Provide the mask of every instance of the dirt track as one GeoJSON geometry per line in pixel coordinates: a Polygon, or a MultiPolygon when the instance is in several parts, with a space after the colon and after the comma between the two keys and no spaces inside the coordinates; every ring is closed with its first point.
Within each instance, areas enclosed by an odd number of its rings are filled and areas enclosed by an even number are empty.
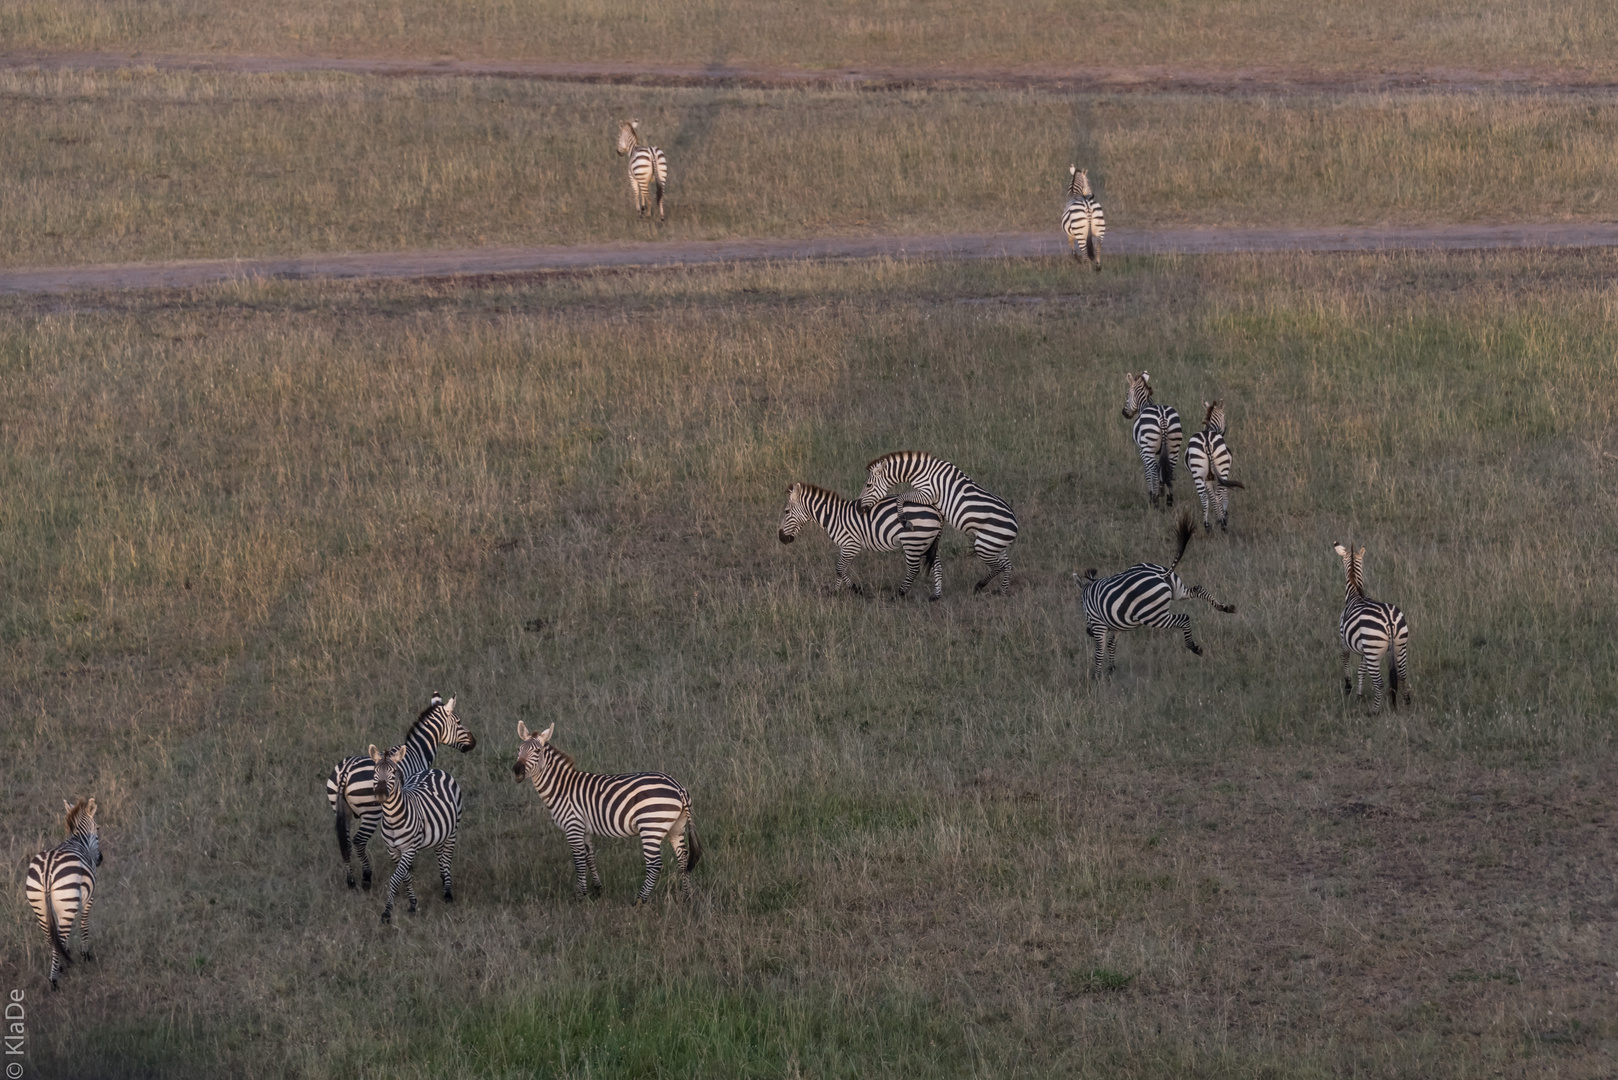
{"type": "MultiPolygon", "coordinates": [[[[601,269],[766,261],[895,258],[973,259],[1059,257],[1067,253],[1065,241],[1053,232],[962,235],[743,240],[672,243],[621,243],[573,246],[390,252],[274,258],[205,260],[0,270],[0,295],[58,294],[94,290],[194,287],[237,280],[380,279],[438,279],[471,276],[564,273],[601,269]]],[[[1522,226],[1437,226],[1414,228],[1112,230],[1104,248],[1106,255],[1268,252],[1360,252],[1406,250],[1484,250],[1618,246],[1618,223],[1522,226]]]]}
{"type": "Polygon", "coordinates": [[[1443,92],[1508,91],[1543,93],[1582,93],[1618,90],[1618,81],[1585,73],[1551,70],[1479,71],[1455,68],[1330,72],[1286,68],[1196,69],[1162,66],[981,69],[938,66],[922,68],[868,66],[828,69],[738,65],[664,65],[416,58],[285,57],[143,53],[61,53],[30,51],[0,51],[0,70],[108,70],[131,69],[255,74],[305,72],[332,72],[395,77],[457,76],[653,86],[736,86],[760,88],[846,88],[867,90],[938,89],[1030,89],[1137,93],[1274,94],[1427,90],[1443,92]]]}

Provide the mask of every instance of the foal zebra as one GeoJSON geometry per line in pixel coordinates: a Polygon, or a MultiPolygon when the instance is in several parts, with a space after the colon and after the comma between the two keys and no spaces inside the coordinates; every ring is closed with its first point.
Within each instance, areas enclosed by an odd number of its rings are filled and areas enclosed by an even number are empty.
{"type": "Polygon", "coordinates": [[[1183,435],[1180,416],[1173,407],[1154,405],[1151,401],[1154,391],[1147,372],[1143,371],[1138,375],[1126,373],[1126,398],[1122,413],[1126,419],[1133,418],[1132,435],[1143,462],[1150,505],[1157,509],[1160,491],[1165,491],[1167,507],[1173,507],[1173,482],[1174,464],[1180,453],[1183,435]]]}
{"type": "Polygon", "coordinates": [[[617,155],[629,155],[628,170],[631,187],[640,216],[650,216],[654,186],[657,212],[660,220],[666,220],[664,197],[668,174],[667,160],[662,150],[656,147],[641,145],[638,134],[639,120],[623,120],[620,126],[616,146],[617,155]]]}
{"type": "Polygon", "coordinates": [[[404,884],[409,898],[409,912],[416,912],[418,904],[411,880],[412,863],[418,850],[436,845],[445,902],[453,902],[450,868],[457,840],[457,830],[463,804],[462,790],[453,778],[441,770],[414,768],[413,752],[403,744],[383,753],[373,744],[368,748],[375,772],[375,789],[384,809],[383,838],[391,854],[395,855],[398,863],[390,880],[382,921],[389,922],[399,886],[404,884]]]}
{"type": "MultiPolygon", "coordinates": [[[[366,849],[369,840],[383,820],[382,804],[375,790],[374,764],[369,756],[359,755],[343,759],[335,766],[327,781],[328,802],[334,814],[339,851],[345,865],[347,885],[351,889],[356,887],[351,858],[351,849],[357,849],[362,866],[362,883],[365,890],[371,889],[372,871],[366,849]],[[361,823],[350,840],[348,821],[351,815],[361,823]]],[[[436,691],[428,704],[407,733],[404,745],[412,756],[411,771],[430,768],[438,745],[456,745],[465,753],[475,748],[476,740],[455,712],[455,698],[446,703],[436,691]]]]}
{"type": "Polygon", "coordinates": [[[602,887],[590,836],[640,837],[645,863],[645,876],[636,904],[647,902],[653,891],[662,868],[662,843],[667,840],[675,854],[683,894],[690,895],[689,875],[702,856],[688,792],[676,781],[662,773],[607,775],[588,773],[577,769],[571,757],[551,744],[554,723],[541,732],[531,734],[523,721],[517,727],[520,744],[514,771],[517,783],[528,777],[566,839],[574,862],[577,895],[588,895],[592,878],[598,893],[602,887]]]}
{"type": "Polygon", "coordinates": [[[1018,535],[1017,520],[1009,504],[980,487],[952,463],[925,452],[902,451],[885,454],[868,463],[868,476],[856,503],[869,511],[896,485],[908,485],[910,492],[939,509],[952,527],[973,537],[975,554],[990,566],[990,573],[976,584],[975,591],[982,591],[998,572],[1000,594],[1009,592],[1012,547],[1018,535]]]}
{"type": "Polygon", "coordinates": [[[1212,532],[1209,513],[1211,501],[1216,505],[1222,531],[1228,531],[1229,488],[1245,488],[1242,483],[1230,479],[1231,455],[1225,440],[1225,416],[1221,401],[1204,401],[1205,417],[1203,429],[1191,436],[1187,442],[1185,453],[1187,467],[1192,476],[1201,503],[1205,531],[1212,532]]]}
{"type": "Polygon", "coordinates": [[[1235,613],[1235,605],[1222,605],[1200,585],[1187,586],[1174,571],[1195,532],[1189,514],[1184,514],[1178,526],[1178,548],[1174,561],[1167,567],[1155,564],[1138,564],[1106,579],[1096,580],[1096,570],[1087,571],[1082,598],[1087,634],[1094,642],[1094,661],[1090,677],[1101,677],[1104,657],[1106,674],[1115,670],[1116,633],[1144,626],[1182,629],[1186,647],[1199,656],[1203,651],[1193,638],[1189,614],[1172,612],[1171,601],[1189,598],[1207,600],[1218,612],[1235,613]]]}
{"type": "Polygon", "coordinates": [[[1071,253],[1076,262],[1079,258],[1079,247],[1082,243],[1085,254],[1091,261],[1096,272],[1101,271],[1100,242],[1105,234],[1104,214],[1098,199],[1094,197],[1085,170],[1077,170],[1076,165],[1070,165],[1069,199],[1065,206],[1062,217],[1062,228],[1069,241],[1071,253]]]}
{"type": "Polygon", "coordinates": [[[96,867],[102,862],[97,827],[95,821],[96,803],[94,797],[74,803],[64,801],[68,839],[55,847],[34,855],[28,864],[25,888],[26,895],[50,944],[52,959],[49,978],[52,990],[57,990],[60,972],[72,963],[68,944],[76,918],[79,924],[82,958],[93,960],[89,932],[89,913],[92,902],[96,867]]]}
{"type": "Polygon", "coordinates": [[[1362,697],[1366,672],[1371,672],[1375,691],[1372,714],[1380,712],[1383,692],[1382,659],[1392,649],[1390,704],[1397,711],[1400,682],[1404,680],[1406,706],[1410,704],[1407,661],[1409,630],[1404,614],[1394,605],[1374,600],[1365,595],[1363,581],[1364,546],[1353,550],[1335,542],[1332,549],[1343,561],[1346,578],[1343,609],[1339,626],[1344,672],[1344,695],[1355,688],[1348,671],[1351,654],[1359,654],[1357,695],[1362,697]]]}
{"type": "Polygon", "coordinates": [[[906,503],[897,498],[884,499],[868,512],[832,490],[796,482],[787,491],[788,498],[778,533],[780,543],[791,544],[802,527],[813,521],[821,525],[838,549],[836,579],[839,589],[852,586],[847,570],[848,561],[865,550],[884,552],[903,549],[908,569],[898,594],[905,597],[925,563],[931,572],[932,586],[930,600],[939,600],[942,592],[942,572],[937,550],[943,522],[938,510],[930,505],[906,503]]]}

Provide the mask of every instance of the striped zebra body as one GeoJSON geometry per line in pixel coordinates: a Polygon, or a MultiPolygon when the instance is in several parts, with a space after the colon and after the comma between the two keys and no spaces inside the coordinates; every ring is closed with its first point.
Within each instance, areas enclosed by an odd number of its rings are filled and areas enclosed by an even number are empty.
{"type": "Polygon", "coordinates": [[[531,734],[523,721],[517,724],[521,742],[514,772],[519,783],[527,776],[566,838],[574,864],[577,892],[581,897],[588,894],[592,879],[598,892],[602,887],[591,836],[640,837],[646,871],[636,904],[649,900],[662,868],[662,844],[666,840],[674,851],[683,893],[690,894],[689,874],[701,858],[701,846],[696,832],[689,793],[676,781],[662,773],[608,775],[588,773],[577,769],[570,757],[549,743],[555,726],[531,734]]]}
{"type": "Polygon", "coordinates": [[[1204,428],[1191,436],[1187,442],[1185,454],[1187,467],[1193,479],[1201,504],[1205,531],[1211,532],[1210,503],[1217,509],[1222,531],[1228,531],[1229,489],[1245,487],[1241,483],[1230,478],[1232,459],[1225,437],[1225,416],[1221,402],[1205,402],[1204,428]]]}
{"type": "Polygon", "coordinates": [[[667,158],[660,148],[640,144],[638,133],[639,120],[626,120],[621,123],[617,144],[617,153],[621,156],[628,154],[628,174],[638,213],[642,216],[650,216],[654,194],[659,220],[666,220],[664,197],[668,175],[667,158]]]}
{"type": "Polygon", "coordinates": [[[1371,673],[1375,693],[1371,713],[1380,713],[1383,690],[1382,660],[1392,650],[1390,703],[1396,712],[1401,681],[1405,682],[1405,703],[1410,704],[1408,657],[1409,628],[1404,613],[1394,605],[1374,600],[1365,595],[1363,583],[1363,546],[1353,551],[1338,542],[1332,548],[1343,561],[1346,578],[1343,610],[1338,624],[1344,670],[1344,695],[1354,691],[1362,698],[1366,673],[1371,673]],[[1350,675],[1350,656],[1360,656],[1357,687],[1350,675]]]}
{"type": "MultiPolygon", "coordinates": [[[[370,890],[373,871],[368,859],[367,844],[383,820],[383,807],[375,787],[374,763],[368,755],[357,755],[339,761],[328,778],[326,786],[329,805],[334,815],[340,854],[345,865],[347,885],[351,889],[356,887],[351,854],[357,851],[362,867],[362,888],[370,890]],[[359,826],[350,837],[348,822],[350,817],[358,820],[359,826]]],[[[437,745],[456,745],[464,753],[476,748],[476,740],[455,712],[455,698],[446,702],[435,692],[428,706],[419,716],[408,732],[404,744],[411,757],[410,771],[426,770],[434,762],[437,745]]]]}
{"type": "Polygon", "coordinates": [[[1086,171],[1070,166],[1071,179],[1068,199],[1062,215],[1062,229],[1070,244],[1070,251],[1077,262],[1081,246],[1096,272],[1101,271],[1100,244],[1105,235],[1105,221],[1102,207],[1091,190],[1086,171]]]}
{"type": "Polygon", "coordinates": [[[1152,507],[1158,508],[1160,493],[1165,494],[1167,507],[1173,507],[1174,464],[1181,452],[1183,432],[1180,416],[1173,407],[1154,405],[1151,401],[1154,389],[1149,382],[1149,375],[1144,371],[1138,376],[1133,373],[1126,373],[1127,391],[1123,414],[1126,419],[1133,418],[1132,435],[1143,463],[1149,500],[1152,507]]]}
{"type": "Polygon", "coordinates": [[[463,807],[462,791],[452,776],[438,769],[415,769],[411,752],[403,744],[383,753],[373,745],[368,749],[375,769],[377,793],[383,804],[383,840],[398,862],[390,881],[382,921],[389,921],[399,887],[403,885],[408,893],[410,913],[419,907],[410,877],[415,856],[422,848],[437,847],[444,902],[453,902],[450,868],[457,840],[458,823],[463,807]]]}
{"type": "Polygon", "coordinates": [[[1189,516],[1184,516],[1179,525],[1179,548],[1174,562],[1168,568],[1157,564],[1138,564],[1108,578],[1096,580],[1096,570],[1089,571],[1082,598],[1087,634],[1093,641],[1094,654],[1091,678],[1114,671],[1117,633],[1145,626],[1181,630],[1186,648],[1199,656],[1203,651],[1193,638],[1189,614],[1172,611],[1172,601],[1190,598],[1205,600],[1221,612],[1234,613],[1236,607],[1219,603],[1200,585],[1187,586],[1175,570],[1194,532],[1189,516]]]}
{"type": "Polygon", "coordinates": [[[777,536],[784,545],[793,542],[801,528],[812,522],[821,525],[838,549],[836,579],[839,589],[852,586],[847,569],[850,560],[865,550],[882,552],[902,550],[906,559],[907,571],[898,595],[906,595],[925,564],[931,572],[932,586],[931,601],[942,597],[942,572],[937,550],[944,520],[936,508],[926,504],[906,503],[897,498],[884,499],[868,511],[835,492],[813,485],[794,483],[788,490],[788,499],[777,536]]]}
{"type": "Polygon", "coordinates": [[[937,507],[951,526],[973,538],[975,554],[990,566],[990,573],[976,584],[975,591],[981,591],[999,574],[999,593],[1009,592],[1012,547],[1018,535],[1017,520],[1009,504],[982,488],[953,464],[926,452],[900,451],[887,454],[868,463],[868,475],[857,504],[871,510],[894,486],[907,486],[912,495],[937,507]]]}
{"type": "Polygon", "coordinates": [[[69,944],[75,919],[79,924],[82,958],[93,960],[90,942],[89,915],[93,897],[96,867],[102,862],[97,828],[94,819],[96,809],[95,798],[71,803],[65,802],[68,839],[55,847],[34,855],[28,864],[25,887],[26,896],[50,944],[52,958],[49,979],[53,991],[57,989],[60,972],[71,963],[69,944]]]}

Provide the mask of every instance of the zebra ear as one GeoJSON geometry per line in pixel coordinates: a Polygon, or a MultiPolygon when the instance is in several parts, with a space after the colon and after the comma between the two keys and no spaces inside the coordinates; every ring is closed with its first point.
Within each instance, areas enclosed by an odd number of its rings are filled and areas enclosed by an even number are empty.
{"type": "Polygon", "coordinates": [[[96,811],[96,802],[93,796],[87,801],[86,812],[86,816],[93,818],[96,811]]]}
{"type": "Polygon", "coordinates": [[[451,696],[445,706],[446,711],[453,713],[455,708],[456,697],[451,696]]]}
{"type": "Polygon", "coordinates": [[[1070,175],[1076,174],[1077,170],[1075,165],[1070,164],[1070,175]]]}
{"type": "Polygon", "coordinates": [[[383,754],[379,750],[375,744],[369,744],[368,753],[374,763],[380,764],[383,759],[383,754]]]}
{"type": "Polygon", "coordinates": [[[519,720],[517,727],[517,733],[520,741],[526,742],[531,736],[529,731],[526,726],[525,722],[519,720]]]}
{"type": "Polygon", "coordinates": [[[551,737],[555,727],[554,722],[536,737],[543,743],[547,743],[551,737]]]}
{"type": "Polygon", "coordinates": [[[64,810],[71,812],[75,806],[75,802],[64,799],[64,810]]]}

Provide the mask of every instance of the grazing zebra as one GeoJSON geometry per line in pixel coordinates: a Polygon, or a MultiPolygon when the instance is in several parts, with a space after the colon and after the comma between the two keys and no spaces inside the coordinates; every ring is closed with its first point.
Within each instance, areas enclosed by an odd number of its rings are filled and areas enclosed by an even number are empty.
{"type": "MultiPolygon", "coordinates": [[[[343,759],[335,766],[327,781],[328,802],[334,814],[339,850],[345,865],[347,885],[351,889],[356,887],[350,851],[356,848],[362,865],[363,889],[371,889],[372,871],[366,850],[368,842],[384,818],[382,804],[375,790],[374,766],[370,756],[359,755],[343,759]],[[351,815],[360,822],[351,839],[347,822],[351,815]]],[[[404,744],[412,756],[411,772],[431,767],[438,745],[456,745],[464,753],[476,748],[476,739],[455,712],[455,698],[446,703],[436,691],[427,706],[408,731],[404,744]]]]}
{"type": "Polygon", "coordinates": [[[638,133],[639,120],[623,120],[620,126],[616,147],[619,156],[629,155],[628,168],[629,178],[638,211],[641,216],[650,216],[654,186],[657,212],[660,220],[666,220],[664,197],[668,175],[667,159],[662,150],[656,147],[640,145],[638,133]]]}
{"type": "Polygon", "coordinates": [[[1149,499],[1152,507],[1157,509],[1160,491],[1166,492],[1166,506],[1173,507],[1173,482],[1174,464],[1180,453],[1183,434],[1180,416],[1173,407],[1154,405],[1151,401],[1154,391],[1146,371],[1138,375],[1126,373],[1127,388],[1123,416],[1134,419],[1132,434],[1143,462],[1149,499]]]}
{"type": "Polygon", "coordinates": [[[867,464],[868,476],[856,503],[869,511],[896,485],[908,485],[910,493],[938,508],[952,527],[973,537],[975,554],[990,566],[990,573],[976,584],[975,591],[982,591],[998,572],[1000,578],[999,593],[1009,592],[1012,547],[1018,535],[1017,520],[1009,504],[980,487],[952,463],[924,452],[902,451],[882,455],[867,464]]]}
{"type": "Polygon", "coordinates": [[[832,490],[796,482],[787,491],[788,498],[778,533],[781,544],[791,544],[803,526],[818,521],[838,548],[836,579],[839,588],[851,587],[847,563],[863,550],[882,551],[903,550],[908,568],[898,594],[905,597],[925,563],[931,572],[932,584],[931,600],[937,601],[942,595],[942,573],[938,550],[943,518],[935,508],[927,504],[905,503],[897,498],[884,499],[868,512],[832,490]]]}
{"type": "Polygon", "coordinates": [[[1194,534],[1194,527],[1189,514],[1184,514],[1178,526],[1178,548],[1174,562],[1167,567],[1155,564],[1138,564],[1106,579],[1096,580],[1096,570],[1088,570],[1082,596],[1087,635],[1094,641],[1094,660],[1091,677],[1100,678],[1104,662],[1108,675],[1115,669],[1116,633],[1144,626],[1182,629],[1186,647],[1199,656],[1203,651],[1193,638],[1189,614],[1172,612],[1171,601],[1189,598],[1207,600],[1218,612],[1235,613],[1235,606],[1219,604],[1201,585],[1187,586],[1174,571],[1194,534]]]}
{"type": "Polygon", "coordinates": [[[52,960],[49,978],[52,990],[57,990],[60,972],[72,963],[68,945],[76,918],[79,924],[82,958],[93,961],[89,931],[89,915],[92,902],[96,868],[102,861],[95,819],[96,803],[94,797],[71,803],[64,800],[68,839],[55,847],[34,855],[27,868],[25,891],[28,899],[50,944],[52,960]]]}
{"type": "Polygon", "coordinates": [[[382,921],[389,922],[399,885],[404,884],[409,898],[409,912],[416,912],[418,905],[411,880],[412,862],[419,849],[436,845],[445,903],[453,902],[450,868],[457,840],[457,830],[463,804],[461,788],[449,774],[437,769],[413,768],[413,752],[405,745],[396,746],[384,753],[373,744],[368,748],[375,772],[375,788],[384,810],[383,838],[391,854],[395,855],[398,863],[390,880],[382,921]]]}
{"type": "Polygon", "coordinates": [[[636,904],[648,901],[662,868],[662,845],[665,840],[672,846],[681,876],[682,894],[690,893],[689,875],[702,856],[688,792],[676,781],[662,773],[606,775],[583,772],[576,767],[571,757],[551,744],[554,723],[541,732],[531,734],[521,720],[516,731],[521,741],[514,770],[518,783],[527,777],[563,832],[573,858],[578,896],[586,896],[592,879],[598,892],[603,888],[590,836],[640,837],[646,870],[636,904]]]}
{"type": "Polygon", "coordinates": [[[1222,531],[1228,531],[1229,488],[1245,488],[1242,483],[1230,479],[1231,455],[1224,437],[1225,417],[1222,403],[1204,401],[1205,417],[1203,429],[1188,438],[1185,453],[1187,468],[1191,474],[1201,503],[1205,531],[1211,532],[1210,501],[1216,504],[1222,531]]]}
{"type": "Polygon", "coordinates": [[[1085,170],[1077,170],[1076,166],[1070,165],[1071,182],[1069,188],[1069,199],[1062,214],[1062,228],[1069,241],[1071,252],[1075,260],[1079,259],[1080,245],[1098,273],[1101,269],[1100,242],[1105,236],[1104,214],[1098,199],[1094,197],[1085,170]]]}
{"type": "Polygon", "coordinates": [[[1383,688],[1382,659],[1392,648],[1391,681],[1391,705],[1397,711],[1400,683],[1404,680],[1406,706],[1410,704],[1408,665],[1409,628],[1403,612],[1394,605],[1377,601],[1365,595],[1363,580],[1364,546],[1354,550],[1335,542],[1333,549],[1343,561],[1346,577],[1344,601],[1339,628],[1344,670],[1344,696],[1355,688],[1349,673],[1350,654],[1359,654],[1357,695],[1362,697],[1366,672],[1371,672],[1375,691],[1372,714],[1380,712],[1383,688]]]}

